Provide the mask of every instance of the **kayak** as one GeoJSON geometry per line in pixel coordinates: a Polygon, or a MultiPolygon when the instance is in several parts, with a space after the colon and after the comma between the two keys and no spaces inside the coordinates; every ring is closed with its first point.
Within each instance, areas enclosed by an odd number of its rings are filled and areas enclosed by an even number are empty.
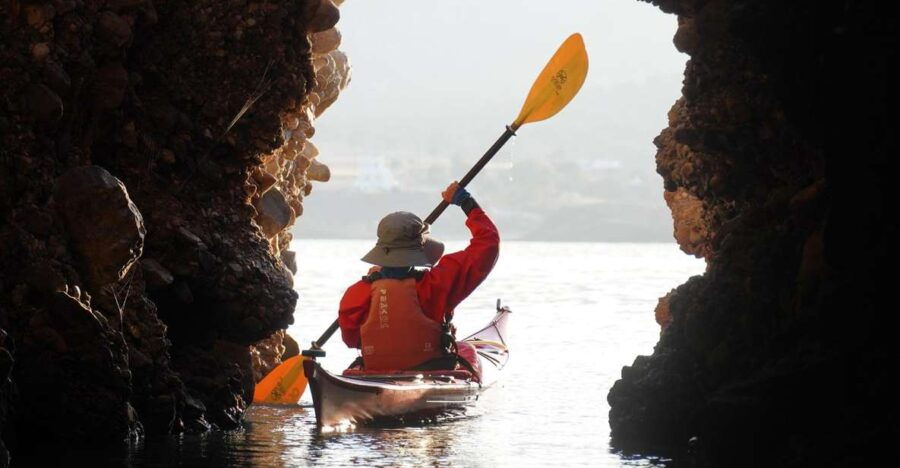
{"type": "Polygon", "coordinates": [[[462,340],[474,346],[482,371],[480,383],[468,370],[399,371],[389,373],[365,374],[349,369],[339,376],[326,370],[313,359],[304,361],[304,371],[310,386],[317,423],[321,427],[340,427],[353,425],[411,423],[427,421],[443,414],[463,411],[476,402],[480,394],[495,383],[510,357],[506,341],[506,325],[511,311],[506,307],[500,307],[498,302],[497,313],[487,326],[462,340]]]}

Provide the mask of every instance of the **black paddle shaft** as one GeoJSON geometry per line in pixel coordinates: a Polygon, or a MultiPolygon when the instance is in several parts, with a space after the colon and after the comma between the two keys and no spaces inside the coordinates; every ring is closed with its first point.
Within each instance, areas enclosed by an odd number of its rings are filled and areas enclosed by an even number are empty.
{"type": "MultiPolygon", "coordinates": [[[[498,139],[465,175],[459,182],[459,187],[466,187],[482,169],[496,154],[515,133],[515,131],[511,126],[507,126],[503,134],[498,139]]],[[[438,205],[425,220],[424,223],[429,225],[433,224],[449,205],[447,201],[442,200],[438,205]]]]}
{"type": "Polygon", "coordinates": [[[303,356],[314,357],[325,357],[325,352],[321,348],[322,345],[329,340],[332,335],[336,332],[339,327],[339,321],[335,320],[317,340],[312,343],[310,348],[302,352],[303,356]]]}
{"type": "MultiPolygon", "coordinates": [[[[466,187],[483,168],[499,151],[511,137],[515,135],[515,131],[511,126],[507,126],[504,132],[498,139],[476,163],[459,182],[459,187],[466,187]]],[[[311,357],[322,357],[326,354],[321,348],[339,328],[339,323],[336,319],[323,334],[317,340],[313,342],[311,348],[303,351],[303,355],[311,357]]],[[[429,225],[433,224],[449,205],[446,201],[442,200],[426,219],[424,222],[429,225]]]]}

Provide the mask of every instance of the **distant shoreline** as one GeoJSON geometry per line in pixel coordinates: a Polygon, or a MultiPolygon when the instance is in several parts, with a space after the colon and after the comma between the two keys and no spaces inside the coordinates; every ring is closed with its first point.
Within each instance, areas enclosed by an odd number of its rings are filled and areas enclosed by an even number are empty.
{"type": "MultiPolygon", "coordinates": [[[[639,244],[660,245],[677,244],[674,239],[670,241],[652,240],[569,240],[562,240],[558,239],[554,240],[528,239],[516,238],[518,239],[502,239],[502,243],[559,243],[582,244],[639,244]]],[[[346,237],[302,237],[295,234],[292,242],[319,241],[350,241],[369,242],[374,241],[374,238],[346,237]]],[[[464,242],[469,239],[453,236],[451,237],[435,237],[444,242],[464,242]]]]}

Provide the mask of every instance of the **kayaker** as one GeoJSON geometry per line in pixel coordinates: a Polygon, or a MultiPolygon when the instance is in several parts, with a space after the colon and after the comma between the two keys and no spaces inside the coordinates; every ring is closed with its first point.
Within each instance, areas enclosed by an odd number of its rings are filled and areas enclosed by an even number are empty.
{"type": "Polygon", "coordinates": [[[466,224],[473,236],[464,250],[442,256],[443,244],[429,237],[428,226],[417,216],[408,212],[396,212],[385,216],[379,223],[377,244],[361,260],[374,265],[365,277],[348,288],[340,302],[339,321],[343,339],[348,347],[361,349],[361,368],[367,371],[422,370],[454,369],[458,361],[478,378],[480,374],[474,348],[466,343],[454,342],[451,321],[455,307],[469,295],[487,276],[496,262],[499,252],[499,235],[496,227],[468,191],[453,182],[441,193],[444,200],[461,208],[466,215],[466,224]],[[433,267],[429,269],[419,269],[415,267],[433,267]]]}

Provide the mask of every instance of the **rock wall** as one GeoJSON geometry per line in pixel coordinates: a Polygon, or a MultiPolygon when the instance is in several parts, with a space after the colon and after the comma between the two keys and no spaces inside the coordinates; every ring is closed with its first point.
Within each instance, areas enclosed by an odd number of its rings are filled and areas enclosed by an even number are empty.
{"type": "Polygon", "coordinates": [[[664,11],[679,15],[674,45],[689,55],[682,96],[669,112],[669,125],[656,140],[658,172],[664,177],[666,199],[674,215],[675,237],[685,252],[706,258],[708,271],[670,292],[655,310],[662,334],[652,356],[639,356],[608,393],[613,444],[624,450],[690,455],[700,466],[845,466],[858,464],[889,447],[897,430],[897,405],[889,380],[896,354],[888,318],[892,278],[889,240],[895,239],[896,225],[888,215],[892,123],[890,117],[898,102],[893,70],[897,61],[897,13],[865,1],[683,0],[651,0],[664,11]]]}
{"type": "MultiPolygon", "coordinates": [[[[350,82],[351,72],[348,58],[340,49],[341,33],[333,24],[338,19],[327,14],[321,14],[314,28],[317,32],[309,35],[315,83],[305,100],[295,103],[282,113],[282,136],[285,143],[274,151],[263,156],[261,165],[252,172],[247,189],[252,204],[257,210],[256,220],[269,240],[271,249],[293,274],[297,271],[295,253],[288,249],[293,234],[287,229],[303,212],[301,200],[312,192],[312,182],[327,182],[330,178],[330,168],[318,160],[319,151],[311,140],[315,132],[314,123],[316,118],[335,102],[341,92],[350,82]]],[[[260,342],[252,350],[254,372],[258,381],[279,364],[285,351],[282,342],[286,333],[282,331],[260,342]]],[[[334,3],[341,5],[343,0],[334,3]]]]}
{"type": "Polygon", "coordinates": [[[227,0],[5,0],[0,2],[0,324],[0,465],[6,460],[6,450],[26,452],[57,444],[74,445],[119,443],[139,435],[235,427],[251,399],[254,382],[251,346],[291,324],[296,300],[291,272],[296,268],[287,229],[302,213],[302,198],[310,193],[313,181],[328,181],[328,172],[311,141],[314,120],[332,103],[349,79],[349,63],[340,51],[339,10],[331,0],[259,1],[227,0]]]}

